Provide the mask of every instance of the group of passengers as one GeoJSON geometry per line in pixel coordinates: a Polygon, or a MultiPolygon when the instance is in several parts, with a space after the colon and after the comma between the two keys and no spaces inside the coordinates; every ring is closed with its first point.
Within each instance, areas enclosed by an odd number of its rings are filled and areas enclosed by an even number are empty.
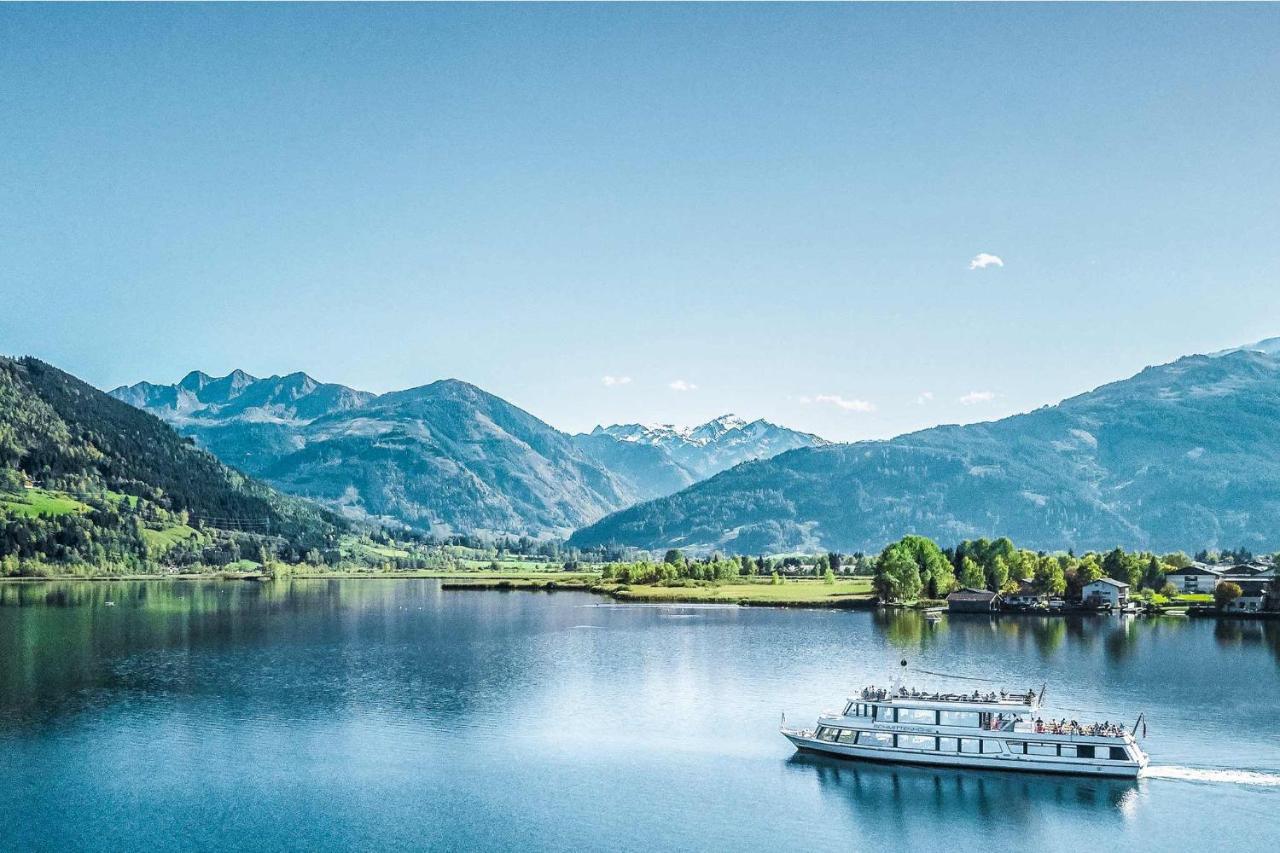
{"type": "Polygon", "coordinates": [[[1033,688],[1025,694],[1010,694],[1003,690],[984,694],[975,690],[972,695],[931,693],[901,687],[895,692],[882,688],[877,688],[873,686],[862,689],[861,698],[868,700],[886,700],[892,698],[911,698],[938,701],[968,701],[992,703],[1009,699],[1025,700],[1028,704],[1034,701],[1036,694],[1033,688]]]}
{"type": "Polygon", "coordinates": [[[1103,722],[1083,725],[1074,720],[1051,720],[1045,721],[1040,718],[1035,718],[1035,733],[1120,737],[1124,734],[1124,727],[1110,722],[1103,722]]]}

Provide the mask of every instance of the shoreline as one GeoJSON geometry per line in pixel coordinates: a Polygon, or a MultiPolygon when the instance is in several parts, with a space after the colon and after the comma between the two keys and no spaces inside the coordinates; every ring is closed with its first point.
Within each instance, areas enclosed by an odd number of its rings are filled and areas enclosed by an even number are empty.
{"type": "MultiPolygon", "coordinates": [[[[831,592],[824,595],[805,595],[828,585],[818,580],[791,580],[784,584],[756,583],[671,587],[601,583],[598,573],[586,572],[414,570],[393,573],[337,571],[325,572],[293,572],[280,576],[249,572],[229,572],[31,577],[1,577],[0,584],[26,584],[81,581],[100,583],[150,581],[210,581],[267,582],[275,580],[441,580],[442,591],[511,591],[544,592],[569,591],[586,592],[630,604],[704,604],[855,611],[898,610],[936,613],[962,617],[1021,617],[1110,616],[1110,611],[1074,609],[1054,612],[1000,611],[977,613],[951,613],[934,605],[923,606],[880,603],[871,592],[831,592]]],[[[1138,613],[1134,616],[1233,620],[1280,620],[1280,611],[1222,613],[1209,608],[1195,607],[1170,612],[1138,613]]]]}

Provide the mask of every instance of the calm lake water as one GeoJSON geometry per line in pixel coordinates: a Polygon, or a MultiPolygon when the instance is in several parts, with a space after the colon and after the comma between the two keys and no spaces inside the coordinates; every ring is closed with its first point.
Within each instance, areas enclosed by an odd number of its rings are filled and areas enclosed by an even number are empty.
{"type": "MultiPolygon", "coordinates": [[[[915,614],[621,605],[584,593],[442,591],[435,580],[345,580],[265,584],[222,582],[0,584],[0,848],[7,850],[134,849],[444,850],[575,849],[858,849],[967,850],[1016,846],[1029,850],[1273,849],[1280,834],[1280,623],[1160,620],[949,617],[931,627],[915,614]],[[1152,776],[1134,783],[942,770],[901,769],[797,756],[777,731],[780,712],[805,723],[862,683],[880,683],[904,656],[916,670],[995,680],[1018,690],[1049,682],[1048,703],[1070,717],[1148,718],[1152,776]]],[[[963,689],[989,685],[918,674],[917,683],[963,689]]]]}

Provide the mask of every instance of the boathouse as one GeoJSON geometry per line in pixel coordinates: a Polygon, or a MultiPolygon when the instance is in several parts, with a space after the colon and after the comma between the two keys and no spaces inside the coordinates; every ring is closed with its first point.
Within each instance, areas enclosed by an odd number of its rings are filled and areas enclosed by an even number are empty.
{"type": "Polygon", "coordinates": [[[990,613],[998,609],[999,603],[999,595],[990,591],[971,588],[962,588],[949,594],[946,599],[948,612],[990,613]]]}

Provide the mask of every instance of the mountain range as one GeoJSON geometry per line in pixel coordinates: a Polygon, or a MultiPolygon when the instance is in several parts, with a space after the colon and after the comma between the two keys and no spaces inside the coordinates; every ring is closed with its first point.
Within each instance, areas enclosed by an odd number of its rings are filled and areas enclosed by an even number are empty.
{"type": "Polygon", "coordinates": [[[238,370],[220,378],[194,371],[172,386],[141,383],[112,390],[111,395],[161,418],[226,462],[291,494],[307,497],[357,518],[406,525],[439,533],[564,535],[611,512],[679,490],[738,463],[799,447],[825,444],[822,439],[759,420],[748,423],[729,414],[689,430],[633,425],[600,427],[588,434],[567,435],[506,401],[465,382],[451,379],[380,395],[315,380],[303,373],[258,378],[238,370]]]}
{"type": "Polygon", "coordinates": [[[1280,544],[1280,338],[1211,355],[1189,356],[1035,411],[987,423],[940,426],[886,440],[810,447],[737,466],[679,492],[620,511],[576,532],[569,543],[582,546],[610,543],[657,549],[672,547],[749,553],[825,549],[873,551],[908,532],[947,542],[976,537],[1010,536],[1022,546],[1047,550],[1109,548],[1118,545],[1164,550],[1243,545],[1260,551],[1280,544]]]}

